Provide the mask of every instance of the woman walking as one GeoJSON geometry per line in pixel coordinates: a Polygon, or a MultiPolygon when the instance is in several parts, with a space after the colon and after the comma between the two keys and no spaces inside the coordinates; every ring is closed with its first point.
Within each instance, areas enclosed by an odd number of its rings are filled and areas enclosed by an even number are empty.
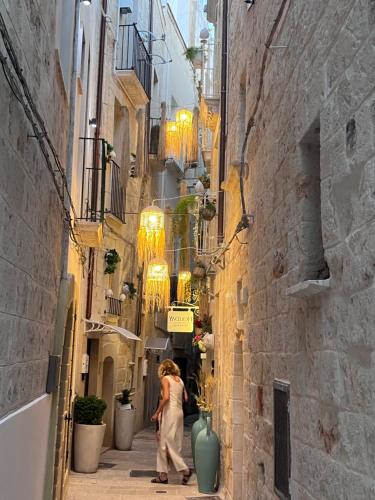
{"type": "Polygon", "coordinates": [[[171,360],[167,359],[161,363],[158,372],[162,388],[162,397],[157,410],[151,420],[154,422],[159,421],[160,425],[160,434],[159,445],[157,455],[157,468],[158,476],[151,481],[154,483],[168,484],[168,455],[177,472],[183,473],[182,484],[186,485],[192,473],[181,456],[183,436],[183,408],[182,410],[183,399],[187,402],[188,398],[183,382],[180,377],[180,371],[177,365],[171,360]]]}

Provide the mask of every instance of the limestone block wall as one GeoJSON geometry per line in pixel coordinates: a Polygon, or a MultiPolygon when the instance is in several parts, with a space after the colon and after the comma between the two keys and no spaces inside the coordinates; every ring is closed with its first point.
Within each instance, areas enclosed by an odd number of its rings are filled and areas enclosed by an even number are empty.
{"type": "MultiPolygon", "coordinates": [[[[45,392],[49,350],[51,352],[60,272],[61,237],[63,226],[63,214],[58,196],[36,139],[27,136],[33,133],[22,108],[11,91],[2,71],[0,71],[0,111],[1,115],[0,140],[0,362],[0,417],[25,405],[45,392]]],[[[45,122],[46,128],[63,164],[66,137],[67,117],[67,101],[55,51],[55,2],[16,2],[0,1],[0,9],[37,108],[45,122]]],[[[1,43],[1,51],[5,54],[4,47],[1,43]]]]}
{"type": "MultiPolygon", "coordinates": [[[[259,109],[245,155],[250,168],[244,184],[247,211],[255,213],[255,225],[238,237],[246,246],[235,242],[226,256],[225,270],[218,270],[215,282],[216,299],[211,303],[219,335],[216,347],[216,373],[219,378],[217,425],[221,436],[225,495],[232,499],[275,498],[273,463],[273,380],[282,379],[290,382],[291,480],[291,499],[313,499],[372,498],[375,494],[374,456],[375,452],[374,409],[374,245],[375,231],[373,183],[374,179],[374,55],[375,17],[372,2],[349,0],[311,1],[289,2],[273,44],[288,48],[270,48],[259,109]],[[330,271],[330,288],[326,293],[304,299],[287,295],[287,289],[306,279],[306,266],[315,254],[321,224],[322,256],[330,271]],[[242,337],[233,318],[241,312],[236,310],[235,283],[241,279],[249,294],[248,303],[243,309],[244,329],[242,337]],[[238,417],[241,411],[243,430],[242,452],[231,436],[230,427],[238,417]],[[242,408],[239,395],[230,381],[242,376],[242,408]],[[305,151],[317,170],[312,175],[306,162],[305,151]],[[235,490],[242,482],[242,491],[235,490]]],[[[230,161],[237,156],[241,132],[255,105],[265,42],[282,2],[257,2],[249,9],[241,2],[231,1],[230,9],[229,55],[229,62],[228,175],[230,161]],[[239,112],[241,99],[246,107],[245,118],[239,112]]],[[[239,207],[226,195],[226,238],[230,237],[239,217],[239,207]]],[[[327,268],[314,268],[316,278],[327,278],[327,268]]]]}

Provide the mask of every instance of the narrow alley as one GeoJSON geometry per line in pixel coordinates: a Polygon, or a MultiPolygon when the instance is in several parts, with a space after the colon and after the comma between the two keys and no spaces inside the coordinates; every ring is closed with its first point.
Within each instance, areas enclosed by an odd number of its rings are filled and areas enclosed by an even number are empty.
{"type": "Polygon", "coordinates": [[[375,500],[375,0],[0,0],[0,500],[311,500],[375,500]]]}
{"type": "MultiPolygon", "coordinates": [[[[154,428],[148,427],[135,436],[131,451],[108,450],[101,454],[98,473],[85,475],[72,472],[70,479],[67,500],[91,500],[95,499],[106,500],[156,500],[164,497],[170,500],[191,500],[201,498],[216,499],[214,495],[199,495],[195,474],[191,479],[186,487],[181,485],[181,476],[176,474],[170,474],[168,485],[152,485],[150,480],[157,475],[155,469],[155,461],[157,444],[156,442],[154,428]]],[[[186,428],[184,440],[184,450],[190,450],[190,431],[186,428]]],[[[191,453],[188,454],[188,464],[192,467],[191,453]]]]}

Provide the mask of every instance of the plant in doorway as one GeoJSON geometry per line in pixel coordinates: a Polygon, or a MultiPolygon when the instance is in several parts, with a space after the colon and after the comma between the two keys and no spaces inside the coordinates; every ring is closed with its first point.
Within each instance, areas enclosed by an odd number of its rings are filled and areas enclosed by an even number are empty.
{"type": "Polygon", "coordinates": [[[94,396],[76,397],[74,404],[74,471],[84,473],[91,473],[96,472],[98,468],[100,452],[102,447],[106,426],[103,422],[103,416],[107,406],[105,401],[94,396]]]}
{"type": "Polygon", "coordinates": [[[115,445],[118,450],[131,450],[134,433],[135,417],[135,410],[130,397],[134,389],[128,389],[126,388],[122,390],[121,394],[117,396],[117,404],[115,416],[115,445]]]}

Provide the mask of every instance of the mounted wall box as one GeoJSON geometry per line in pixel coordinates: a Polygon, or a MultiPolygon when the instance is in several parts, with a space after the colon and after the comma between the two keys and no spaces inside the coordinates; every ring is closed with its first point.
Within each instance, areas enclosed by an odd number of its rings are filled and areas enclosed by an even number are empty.
{"type": "Polygon", "coordinates": [[[81,370],[81,374],[87,374],[89,370],[89,355],[86,353],[85,352],[82,356],[82,363],[81,370]]]}
{"type": "Polygon", "coordinates": [[[47,374],[46,391],[49,394],[56,391],[58,387],[59,377],[59,369],[61,361],[61,355],[49,355],[48,370],[47,374]]]}
{"type": "Polygon", "coordinates": [[[146,359],[144,359],[142,363],[143,377],[146,377],[148,373],[148,360],[146,359]]]}
{"type": "Polygon", "coordinates": [[[121,15],[125,14],[129,14],[133,12],[133,0],[120,0],[119,4],[120,12],[121,15]]]}

